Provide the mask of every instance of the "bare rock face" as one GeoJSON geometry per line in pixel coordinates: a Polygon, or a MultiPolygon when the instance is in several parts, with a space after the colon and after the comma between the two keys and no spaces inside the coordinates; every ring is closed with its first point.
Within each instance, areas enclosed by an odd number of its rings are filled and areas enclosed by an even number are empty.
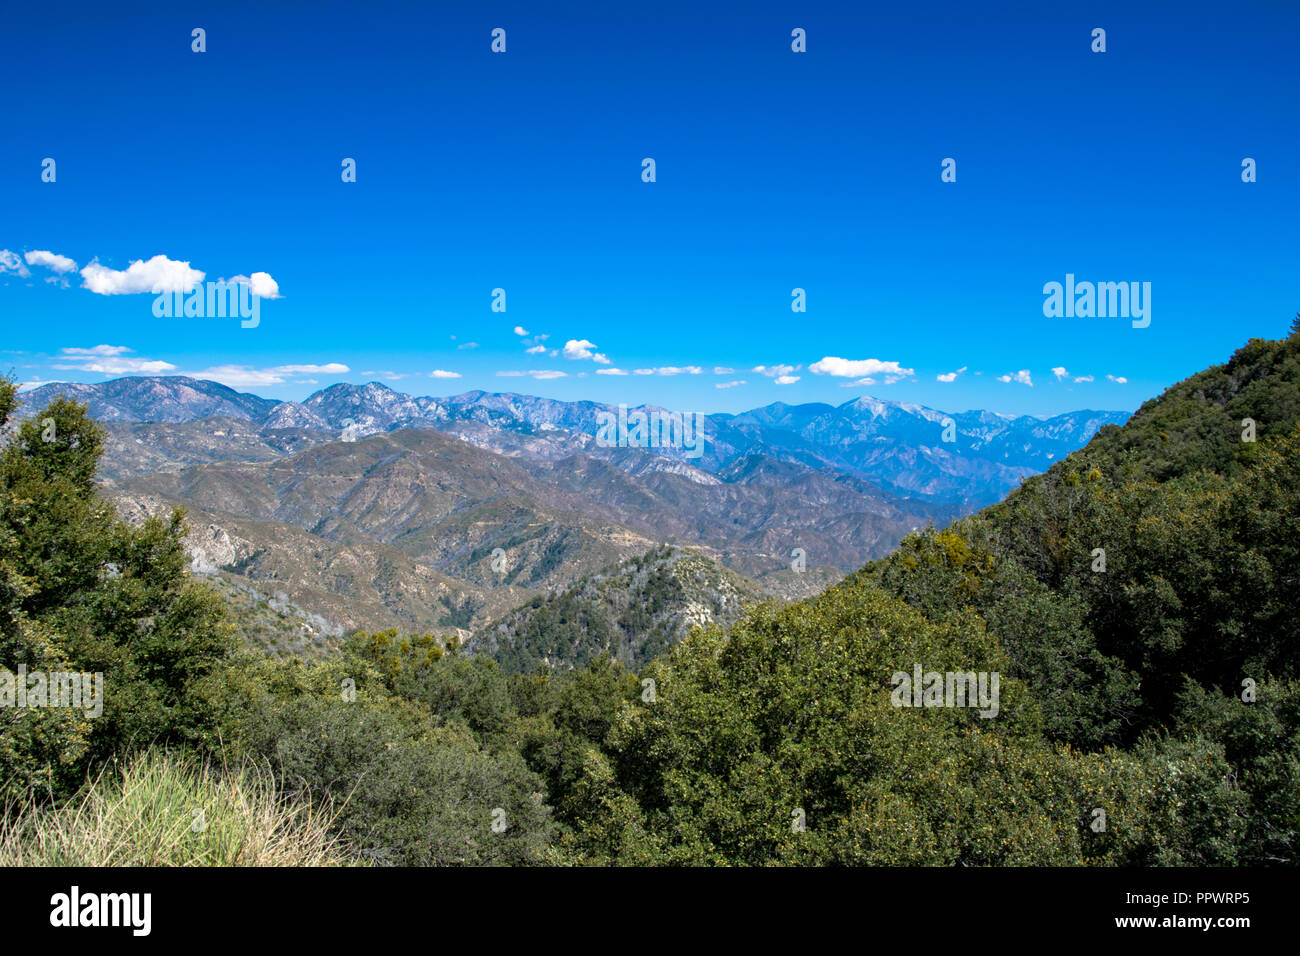
{"type": "MultiPolygon", "coordinates": [[[[212,523],[205,526],[194,528],[187,537],[186,544],[191,556],[191,566],[194,573],[213,574],[223,568],[231,567],[237,563],[241,548],[237,548],[236,543],[225,529],[212,523]]],[[[242,549],[247,554],[247,542],[241,542],[242,549]]]]}

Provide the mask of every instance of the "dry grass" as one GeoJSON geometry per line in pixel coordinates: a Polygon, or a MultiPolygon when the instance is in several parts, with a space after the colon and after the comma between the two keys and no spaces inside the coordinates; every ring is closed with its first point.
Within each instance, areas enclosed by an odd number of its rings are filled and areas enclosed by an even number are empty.
{"type": "Polygon", "coordinates": [[[0,825],[0,866],[306,866],[337,865],[347,862],[328,830],[332,819],[326,809],[287,800],[270,770],[250,764],[233,770],[216,770],[170,753],[151,751],[135,756],[117,768],[107,769],[65,805],[51,810],[30,806],[6,813],[0,825]]]}

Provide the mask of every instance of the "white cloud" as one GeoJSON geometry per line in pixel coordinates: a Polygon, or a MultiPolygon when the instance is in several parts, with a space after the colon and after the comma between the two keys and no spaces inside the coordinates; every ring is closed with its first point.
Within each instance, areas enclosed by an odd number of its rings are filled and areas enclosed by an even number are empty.
{"type": "Polygon", "coordinates": [[[135,358],[121,358],[119,359],[91,360],[81,360],[76,364],[54,363],[50,367],[60,370],[75,370],[113,375],[138,374],[159,374],[175,370],[177,366],[166,361],[135,358]]]}
{"type": "Polygon", "coordinates": [[[563,347],[563,354],[564,358],[572,360],[588,359],[593,357],[593,351],[597,346],[591,341],[584,339],[578,340],[568,340],[563,347]]]}
{"type": "Polygon", "coordinates": [[[910,368],[903,368],[898,361],[885,361],[872,358],[861,360],[850,360],[831,356],[827,356],[810,366],[810,370],[815,374],[850,378],[883,376],[885,385],[892,384],[900,380],[914,375],[914,370],[910,368]]]}
{"type": "Polygon", "coordinates": [[[64,348],[60,350],[62,354],[81,357],[99,357],[120,355],[133,351],[128,347],[102,344],[89,348],[64,348]]]}
{"type": "Polygon", "coordinates": [[[228,281],[232,283],[241,283],[249,286],[250,293],[264,299],[270,300],[280,298],[278,283],[266,272],[255,272],[249,277],[238,275],[233,277],[228,281]]]}
{"type": "MultiPolygon", "coordinates": [[[[203,271],[192,268],[189,261],[173,260],[160,253],[147,260],[132,260],[125,270],[117,270],[101,265],[96,258],[79,272],[83,280],[82,288],[101,295],[190,292],[206,278],[203,271]]],[[[75,272],[78,268],[75,260],[48,250],[33,250],[25,253],[26,264],[47,268],[59,275],[75,272]]],[[[267,272],[253,272],[250,276],[238,275],[227,281],[248,285],[251,293],[263,299],[281,299],[278,283],[267,272]]],[[[13,271],[25,276],[30,274],[15,254],[0,249],[0,272],[13,271]]],[[[58,282],[55,277],[46,282],[58,282]]]]}
{"type": "Polygon", "coordinates": [[[1106,375],[1108,380],[1118,384],[1127,384],[1127,378],[1122,376],[1116,376],[1109,374],[1106,375]]]}
{"type": "Polygon", "coordinates": [[[528,371],[499,371],[495,373],[497,376],[508,377],[531,377],[537,380],[548,380],[567,376],[566,372],[555,370],[530,370],[528,371]]]}
{"type": "Polygon", "coordinates": [[[472,341],[458,345],[458,350],[470,350],[475,349],[479,347],[479,343],[472,341]]]}
{"type": "Polygon", "coordinates": [[[30,273],[19,256],[6,248],[0,251],[0,274],[7,272],[13,272],[23,277],[28,277],[30,273]]]}
{"type": "Polygon", "coordinates": [[[782,375],[774,378],[774,384],[780,386],[793,384],[800,380],[800,376],[782,375]]]}
{"type": "Polygon", "coordinates": [[[84,279],[83,287],[94,293],[102,295],[177,292],[189,292],[204,279],[205,273],[191,268],[189,262],[171,260],[160,254],[146,261],[136,260],[131,262],[126,270],[114,270],[93,261],[79,272],[84,279]]]}
{"type": "Polygon", "coordinates": [[[643,368],[641,369],[635,369],[633,373],[635,375],[642,376],[655,375],[655,369],[649,368],[643,368]]]}
{"type": "Polygon", "coordinates": [[[50,367],[61,370],[73,370],[113,375],[140,373],[155,374],[176,370],[176,366],[165,361],[126,357],[125,353],[132,352],[129,348],[122,346],[99,345],[91,348],[64,348],[59,351],[65,360],[60,363],[55,363],[50,367]]]}
{"type": "Polygon", "coordinates": [[[547,352],[547,348],[543,345],[536,345],[536,346],[526,349],[526,354],[543,354],[547,352]]]}
{"type": "MultiPolygon", "coordinates": [[[[347,365],[339,363],[285,365],[260,369],[242,365],[223,365],[195,371],[179,371],[177,366],[169,362],[129,356],[131,349],[124,346],[98,345],[90,348],[64,348],[59,351],[65,362],[51,365],[53,368],[111,375],[142,374],[150,375],[168,373],[216,381],[232,387],[252,387],[280,384],[291,378],[307,375],[341,375],[351,371],[347,365]]],[[[298,379],[311,384],[313,379],[298,379]]]]}
{"type": "Polygon", "coordinates": [[[1051,371],[1059,382],[1068,376],[1067,368],[1063,367],[1053,367],[1051,371]]]}
{"type": "Polygon", "coordinates": [[[361,373],[363,377],[380,377],[390,381],[397,381],[410,376],[414,373],[397,373],[393,371],[386,370],[382,371],[366,370],[361,373]]]}
{"type": "Polygon", "coordinates": [[[758,365],[754,367],[751,371],[773,378],[777,378],[790,375],[793,372],[798,370],[800,366],[783,365],[769,366],[758,365]]]}
{"type": "Polygon", "coordinates": [[[967,366],[964,366],[952,372],[938,374],[935,379],[940,382],[949,383],[955,381],[958,376],[967,370],[967,366]]]}
{"type": "Polygon", "coordinates": [[[746,380],[735,380],[727,382],[715,384],[715,388],[722,389],[727,389],[748,384],[746,380]]]}
{"type": "Polygon", "coordinates": [[[436,369],[429,373],[430,377],[438,379],[454,379],[463,377],[460,373],[440,369],[436,369]]]}
{"type": "Polygon", "coordinates": [[[284,381],[284,376],[270,369],[256,369],[248,366],[236,365],[225,365],[213,367],[199,372],[191,373],[193,377],[212,380],[233,388],[258,387],[279,384],[284,381]]]}
{"type": "Polygon", "coordinates": [[[344,374],[350,371],[349,367],[340,363],[328,363],[324,364],[308,364],[279,366],[271,371],[287,374],[322,374],[331,375],[344,374]]]}
{"type": "Polygon", "coordinates": [[[1033,384],[1029,370],[1020,370],[1014,373],[1008,373],[998,377],[998,381],[1005,383],[1017,382],[1032,387],[1033,384]]]}
{"type": "Polygon", "coordinates": [[[526,336],[530,334],[521,326],[515,326],[513,330],[514,334],[518,336],[526,336]]]}
{"type": "Polygon", "coordinates": [[[681,374],[699,375],[703,373],[703,369],[697,366],[677,367],[668,366],[670,367],[659,367],[653,371],[660,376],[675,376],[681,374]]]}
{"type": "Polygon", "coordinates": [[[713,369],[713,374],[720,375],[728,375],[734,374],[736,369],[718,366],[713,369]]]}
{"type": "MultiPolygon", "coordinates": [[[[336,375],[345,374],[350,371],[349,367],[340,363],[310,364],[288,365],[260,369],[242,365],[222,365],[196,371],[179,373],[195,378],[213,380],[234,388],[258,387],[280,384],[293,377],[313,374],[336,375]]],[[[316,384],[314,379],[298,379],[305,384],[316,384]]]]}
{"type": "Polygon", "coordinates": [[[42,250],[34,250],[26,253],[25,258],[28,265],[37,265],[46,267],[57,273],[66,273],[77,269],[77,263],[71,258],[42,250]]]}
{"type": "Polygon", "coordinates": [[[1076,376],[1072,379],[1076,383],[1089,383],[1094,382],[1095,379],[1093,375],[1076,376]]]}
{"type": "MultiPolygon", "coordinates": [[[[597,364],[607,365],[611,364],[611,360],[603,353],[595,352],[596,344],[586,339],[567,340],[563,347],[562,352],[563,357],[570,360],[577,360],[590,359],[597,364]]],[[[539,347],[526,351],[545,351],[539,347]]],[[[557,354],[552,350],[551,355],[557,354]]]]}
{"type": "Polygon", "coordinates": [[[596,374],[601,375],[626,376],[629,373],[623,369],[615,368],[604,368],[596,370],[596,374]]]}

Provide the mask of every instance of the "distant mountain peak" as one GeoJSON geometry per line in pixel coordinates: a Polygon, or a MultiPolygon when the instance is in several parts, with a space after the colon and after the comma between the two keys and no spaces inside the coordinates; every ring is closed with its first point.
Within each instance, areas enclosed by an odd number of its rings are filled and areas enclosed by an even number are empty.
{"type": "Polygon", "coordinates": [[[595,445],[600,415],[618,407],[588,400],[566,401],[516,393],[473,390],[449,398],[413,397],[381,382],[331,384],[298,403],[274,401],[234,390],[222,384],[179,376],[138,376],[90,385],[47,385],[22,395],[27,407],[39,407],[59,393],[87,403],[93,416],[103,421],[181,423],[217,416],[246,420],[283,442],[290,431],[317,433],[319,441],[355,439],[401,429],[435,430],[514,459],[555,462],[579,453],[612,461],[628,474],[674,473],[705,484],[730,464],[756,452],[776,463],[851,475],[899,497],[920,499],[945,507],[971,508],[998,500],[1028,475],[1041,471],[1087,442],[1102,425],[1125,422],[1127,413],[1081,410],[1044,419],[976,410],[951,414],[917,404],[862,395],[839,404],[775,402],[743,413],[707,415],[704,446],[690,454],[677,447],[633,448],[625,456],[595,445]],[[944,440],[944,421],[956,423],[955,439],[944,440]]]}

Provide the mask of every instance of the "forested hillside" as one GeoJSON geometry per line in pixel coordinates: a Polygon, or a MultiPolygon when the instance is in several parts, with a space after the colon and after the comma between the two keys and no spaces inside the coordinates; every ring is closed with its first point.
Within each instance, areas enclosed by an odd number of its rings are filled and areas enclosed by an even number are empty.
{"type": "Polygon", "coordinates": [[[819,597],[781,611],[754,613],[730,631],[701,633],[645,672],[657,682],[657,705],[625,710],[561,809],[579,830],[583,851],[610,861],[769,862],[1230,864],[1293,861],[1300,814],[1300,681],[1296,625],[1300,478],[1300,334],[1281,342],[1252,341],[1223,365],[1194,376],[1147,404],[1123,428],[1106,427],[1088,447],[1022,485],[1007,501],[941,531],[928,529],[819,597]],[[990,721],[962,709],[910,710],[891,707],[888,677],[917,663],[929,670],[996,671],[1002,674],[1002,710],[990,721]],[[807,823],[803,834],[790,826],[791,813],[807,823]]]}
{"type": "Polygon", "coordinates": [[[556,595],[538,596],[473,637],[468,648],[493,656],[507,672],[534,671],[540,667],[561,668],[585,665],[599,656],[609,656],[627,666],[638,669],[664,653],[694,627],[710,624],[731,625],[745,608],[761,602],[765,598],[751,582],[699,554],[665,546],[585,578],[556,595]]]}
{"type": "MultiPolygon", "coordinates": [[[[780,608],[759,603],[733,623],[718,616],[654,657],[670,638],[629,646],[622,618],[670,589],[685,560],[653,559],[583,583],[567,604],[542,601],[511,618],[522,636],[575,610],[605,608],[609,626],[578,648],[580,667],[540,668],[561,646],[495,639],[502,664],[443,633],[356,632],[315,661],[238,645],[224,601],[186,571],[182,517],[132,527],[116,517],[93,485],[103,435],[79,404],[60,401],[25,422],[0,459],[0,661],[8,671],[73,668],[106,674],[103,716],[65,709],[6,710],[0,717],[0,777],[7,795],[45,807],[67,802],[92,775],[151,746],[207,758],[214,767],[262,760],[283,782],[279,800],[331,805],[332,856],[373,864],[1223,865],[1295,863],[1300,811],[1300,658],[1296,623],[1300,478],[1300,333],[1282,341],[1252,340],[1228,361],[1182,382],[994,506],[941,530],[926,529],[817,597],[780,608]],[[898,695],[897,677],[918,671],[999,676],[993,706],[947,706],[898,695]]],[[[10,385],[0,390],[0,419],[16,404],[10,385]]]]}

